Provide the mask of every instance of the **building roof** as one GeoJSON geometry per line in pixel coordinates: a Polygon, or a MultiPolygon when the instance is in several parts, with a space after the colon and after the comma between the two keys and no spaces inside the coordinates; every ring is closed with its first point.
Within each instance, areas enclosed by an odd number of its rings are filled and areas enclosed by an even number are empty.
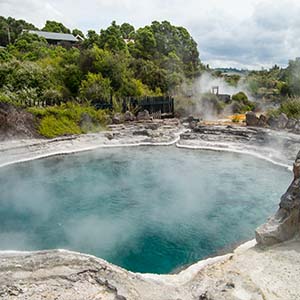
{"type": "Polygon", "coordinates": [[[36,34],[41,37],[43,37],[47,40],[68,41],[71,42],[77,42],[78,40],[71,34],[58,33],[41,31],[29,30],[28,32],[32,34],[36,34]]]}

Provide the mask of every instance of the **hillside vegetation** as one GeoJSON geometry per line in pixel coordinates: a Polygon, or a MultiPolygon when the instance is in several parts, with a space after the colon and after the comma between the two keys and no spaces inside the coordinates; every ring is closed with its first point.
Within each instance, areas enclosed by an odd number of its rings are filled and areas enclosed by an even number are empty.
{"type": "Polygon", "coordinates": [[[41,105],[58,103],[62,106],[44,108],[40,107],[28,109],[36,116],[39,133],[47,137],[52,137],[64,134],[81,133],[91,130],[96,130],[106,125],[105,111],[99,112],[89,104],[96,102],[109,103],[112,99],[116,104],[126,97],[133,97],[174,95],[183,82],[192,80],[198,76],[204,68],[200,61],[196,43],[185,28],[174,26],[167,21],[161,22],[154,21],[151,25],[136,29],[131,25],[126,23],[119,25],[114,22],[107,28],[97,32],[89,30],[86,37],[79,29],[71,30],[62,24],[54,21],[47,21],[44,27],[39,29],[44,31],[64,33],[71,33],[82,36],[84,40],[73,47],[65,47],[48,44],[46,40],[33,34],[29,34],[26,30],[37,30],[35,26],[23,20],[0,17],[0,45],[5,47],[0,49],[0,102],[4,102],[19,106],[41,105]]]}
{"type": "Polygon", "coordinates": [[[243,113],[247,111],[266,107],[265,103],[278,111],[272,112],[287,111],[289,115],[298,116],[300,91],[300,59],[291,60],[287,68],[274,67],[269,70],[253,71],[241,71],[234,69],[219,69],[213,70],[201,64],[197,44],[185,28],[173,25],[167,21],[159,22],[155,21],[144,27],[136,29],[128,23],[118,24],[114,22],[107,28],[99,31],[89,30],[86,37],[80,29],[70,29],[61,23],[48,20],[42,29],[23,20],[0,17],[0,90],[0,102],[24,107],[39,106],[29,110],[36,118],[39,133],[47,137],[73,133],[81,133],[106,127],[109,111],[98,112],[91,104],[97,102],[108,103],[113,101],[119,108],[124,97],[136,97],[169,95],[176,96],[177,111],[185,114],[208,108],[217,114],[222,112],[243,113]],[[245,89],[234,96],[228,106],[211,94],[203,95],[201,103],[199,94],[194,91],[194,83],[203,72],[208,72],[212,78],[221,78],[230,86],[237,87],[241,86],[245,89]],[[40,30],[61,33],[71,33],[75,36],[80,35],[84,40],[71,48],[48,44],[46,40],[33,34],[29,34],[26,30],[40,30]],[[58,103],[55,107],[44,108],[41,106],[51,106],[58,103]],[[76,114],[66,113],[70,110],[75,110],[76,114]],[[249,100],[244,91],[256,104],[249,100]],[[90,125],[86,125],[88,119],[90,125]]]}

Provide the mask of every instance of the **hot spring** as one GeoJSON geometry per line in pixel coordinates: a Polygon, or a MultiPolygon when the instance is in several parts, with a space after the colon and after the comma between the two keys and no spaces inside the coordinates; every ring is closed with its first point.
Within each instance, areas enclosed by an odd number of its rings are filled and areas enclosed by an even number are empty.
{"type": "Polygon", "coordinates": [[[0,169],[0,250],[34,250],[63,248],[92,254],[132,271],[159,273],[167,273],[211,255],[238,242],[253,238],[255,228],[266,220],[277,208],[280,197],[292,179],[292,175],[288,170],[246,155],[177,149],[173,147],[141,147],[133,148],[104,149],[67,156],[54,157],[11,166],[0,169]]]}

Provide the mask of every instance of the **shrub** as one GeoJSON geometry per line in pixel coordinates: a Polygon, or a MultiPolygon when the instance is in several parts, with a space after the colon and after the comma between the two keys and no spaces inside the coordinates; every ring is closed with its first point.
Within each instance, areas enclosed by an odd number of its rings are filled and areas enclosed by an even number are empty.
{"type": "Polygon", "coordinates": [[[51,88],[44,91],[43,92],[42,97],[41,95],[41,100],[45,101],[48,104],[56,104],[60,103],[63,99],[63,95],[62,94],[59,90],[51,88]]]}
{"type": "Polygon", "coordinates": [[[286,114],[289,118],[293,118],[300,119],[300,98],[291,98],[286,101],[282,102],[280,107],[279,110],[281,112],[286,114]]]}
{"type": "Polygon", "coordinates": [[[241,102],[243,103],[248,102],[248,98],[246,94],[244,92],[240,92],[238,93],[233,95],[232,98],[233,101],[241,102]]]}
{"type": "Polygon", "coordinates": [[[270,117],[277,118],[280,114],[280,109],[270,109],[267,111],[267,115],[270,119],[270,117]]]}
{"type": "Polygon", "coordinates": [[[95,132],[100,130],[108,124],[109,117],[106,111],[102,110],[97,111],[94,107],[87,105],[89,104],[82,105],[72,102],[64,103],[59,106],[54,106],[43,108],[33,107],[28,109],[29,112],[36,116],[39,121],[38,132],[45,137],[51,138],[64,135],[85,133],[90,131],[95,132]]]}
{"type": "Polygon", "coordinates": [[[72,134],[78,134],[82,133],[81,128],[72,120],[64,116],[58,117],[56,117],[52,115],[48,116],[45,116],[41,121],[39,127],[39,133],[44,136],[48,138],[53,138],[59,136],[67,135],[72,134]]]}
{"type": "Polygon", "coordinates": [[[233,104],[232,103],[233,112],[236,113],[242,114],[247,112],[248,111],[252,111],[255,109],[256,105],[255,103],[249,100],[248,99],[247,95],[243,92],[240,92],[232,96],[233,104]]]}
{"type": "Polygon", "coordinates": [[[20,94],[22,94],[22,91],[20,91],[17,93],[12,92],[8,89],[4,88],[1,92],[0,90],[0,102],[5,103],[7,103],[11,104],[16,107],[24,107],[24,106],[21,101],[20,94]]]}
{"type": "Polygon", "coordinates": [[[8,103],[12,104],[13,101],[12,100],[9,96],[5,94],[0,92],[0,102],[3,103],[8,103]]]}

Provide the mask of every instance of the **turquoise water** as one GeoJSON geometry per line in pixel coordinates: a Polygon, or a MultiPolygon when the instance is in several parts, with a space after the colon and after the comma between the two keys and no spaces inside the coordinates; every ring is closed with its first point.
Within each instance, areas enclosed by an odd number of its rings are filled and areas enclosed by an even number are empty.
{"type": "Polygon", "coordinates": [[[239,241],[253,238],[255,228],[277,209],[280,196],[286,189],[292,178],[291,173],[284,169],[246,155],[176,149],[172,147],[142,147],[136,148],[108,149],[66,156],[55,157],[17,165],[0,169],[0,249],[29,250],[63,248],[92,254],[133,271],[160,273],[167,273],[203,258],[239,241]]]}

